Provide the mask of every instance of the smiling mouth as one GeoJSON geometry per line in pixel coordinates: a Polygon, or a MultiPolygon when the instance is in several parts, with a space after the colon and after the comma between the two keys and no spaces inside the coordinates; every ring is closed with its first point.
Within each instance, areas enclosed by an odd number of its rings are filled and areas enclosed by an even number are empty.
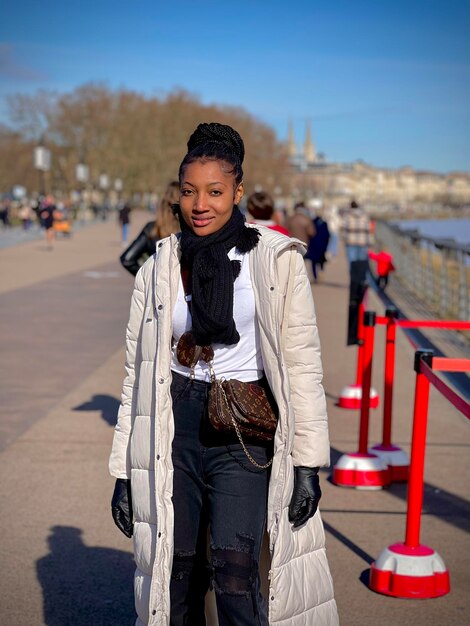
{"type": "Polygon", "coordinates": [[[203,227],[207,225],[211,222],[213,218],[211,217],[194,217],[194,216],[191,218],[194,226],[197,227],[203,227]]]}

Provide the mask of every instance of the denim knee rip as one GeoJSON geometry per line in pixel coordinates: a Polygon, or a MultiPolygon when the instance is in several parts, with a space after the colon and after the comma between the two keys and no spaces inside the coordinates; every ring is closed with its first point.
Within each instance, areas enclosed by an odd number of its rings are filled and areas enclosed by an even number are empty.
{"type": "Polygon", "coordinates": [[[258,565],[253,557],[254,543],[254,539],[248,535],[237,535],[239,541],[236,546],[211,547],[211,562],[213,573],[213,587],[217,594],[221,594],[240,595],[249,597],[252,593],[258,569],[258,565]]]}

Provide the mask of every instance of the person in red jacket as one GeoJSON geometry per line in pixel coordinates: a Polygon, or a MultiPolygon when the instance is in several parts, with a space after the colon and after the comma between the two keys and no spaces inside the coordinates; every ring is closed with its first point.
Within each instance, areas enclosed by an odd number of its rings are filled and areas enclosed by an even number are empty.
{"type": "Polygon", "coordinates": [[[247,210],[249,214],[253,219],[248,221],[257,224],[262,225],[288,236],[289,236],[289,231],[284,227],[276,222],[274,218],[274,203],[270,195],[263,191],[253,193],[248,197],[247,204],[247,210]]]}
{"type": "Polygon", "coordinates": [[[390,272],[395,271],[395,267],[393,264],[393,259],[392,255],[388,253],[386,249],[377,253],[370,251],[368,255],[370,259],[376,261],[377,283],[379,288],[383,290],[385,289],[388,283],[388,279],[390,272]]]}

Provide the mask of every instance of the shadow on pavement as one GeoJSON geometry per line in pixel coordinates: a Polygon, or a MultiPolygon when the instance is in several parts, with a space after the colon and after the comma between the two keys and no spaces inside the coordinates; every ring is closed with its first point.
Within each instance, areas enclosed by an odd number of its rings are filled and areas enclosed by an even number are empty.
{"type": "Polygon", "coordinates": [[[369,588],[370,570],[368,567],[367,569],[363,570],[359,576],[359,580],[362,584],[368,588],[369,588]]]}
{"type": "Polygon", "coordinates": [[[326,531],[328,532],[342,543],[353,552],[361,558],[370,565],[375,559],[370,555],[353,542],[345,535],[323,520],[323,524],[326,531]]]}
{"type": "Polygon", "coordinates": [[[74,411],[101,411],[101,418],[111,426],[115,427],[117,420],[117,416],[120,404],[120,401],[116,398],[112,396],[101,394],[97,395],[94,395],[90,401],[81,404],[73,408],[74,411]]]}
{"type": "MultiPolygon", "coordinates": [[[[438,517],[444,521],[466,532],[470,532],[470,502],[454,494],[429,483],[425,482],[424,485],[423,515],[432,515],[438,517]]],[[[407,483],[395,483],[386,488],[388,493],[398,498],[403,501],[407,500],[407,483]]],[[[332,484],[331,475],[331,470],[343,453],[335,448],[331,447],[331,463],[330,468],[324,468],[324,471],[329,473],[327,480],[332,484]]],[[[368,511],[356,511],[362,514],[368,511]]],[[[405,533],[405,525],[402,532],[405,533]]],[[[355,449],[348,452],[356,451],[355,449]]],[[[389,514],[395,514],[391,512],[389,514]]]]}
{"type": "Polygon", "coordinates": [[[48,539],[50,553],[36,562],[37,577],[42,587],[43,596],[44,624],[52,626],[108,626],[113,623],[122,626],[132,626],[135,621],[133,590],[133,574],[135,568],[132,555],[123,551],[107,548],[85,546],[82,540],[82,531],[76,527],[54,526],[48,539]]]}
{"type": "Polygon", "coordinates": [[[339,400],[339,396],[336,395],[331,393],[326,390],[325,389],[325,393],[326,397],[334,401],[335,404],[337,404],[339,400]]]}

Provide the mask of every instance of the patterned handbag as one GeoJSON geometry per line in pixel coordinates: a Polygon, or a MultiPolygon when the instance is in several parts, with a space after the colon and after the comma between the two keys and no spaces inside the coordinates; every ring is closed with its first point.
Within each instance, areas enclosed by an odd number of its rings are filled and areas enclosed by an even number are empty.
{"type": "Polygon", "coordinates": [[[274,400],[270,402],[265,390],[260,385],[242,382],[235,379],[225,380],[217,379],[213,375],[208,400],[208,413],[209,421],[216,430],[222,433],[231,434],[235,431],[246,455],[252,464],[259,468],[264,469],[271,465],[272,459],[266,464],[261,465],[256,462],[248,450],[243,440],[244,435],[252,440],[262,443],[272,441],[276,430],[278,418],[274,400]]]}

